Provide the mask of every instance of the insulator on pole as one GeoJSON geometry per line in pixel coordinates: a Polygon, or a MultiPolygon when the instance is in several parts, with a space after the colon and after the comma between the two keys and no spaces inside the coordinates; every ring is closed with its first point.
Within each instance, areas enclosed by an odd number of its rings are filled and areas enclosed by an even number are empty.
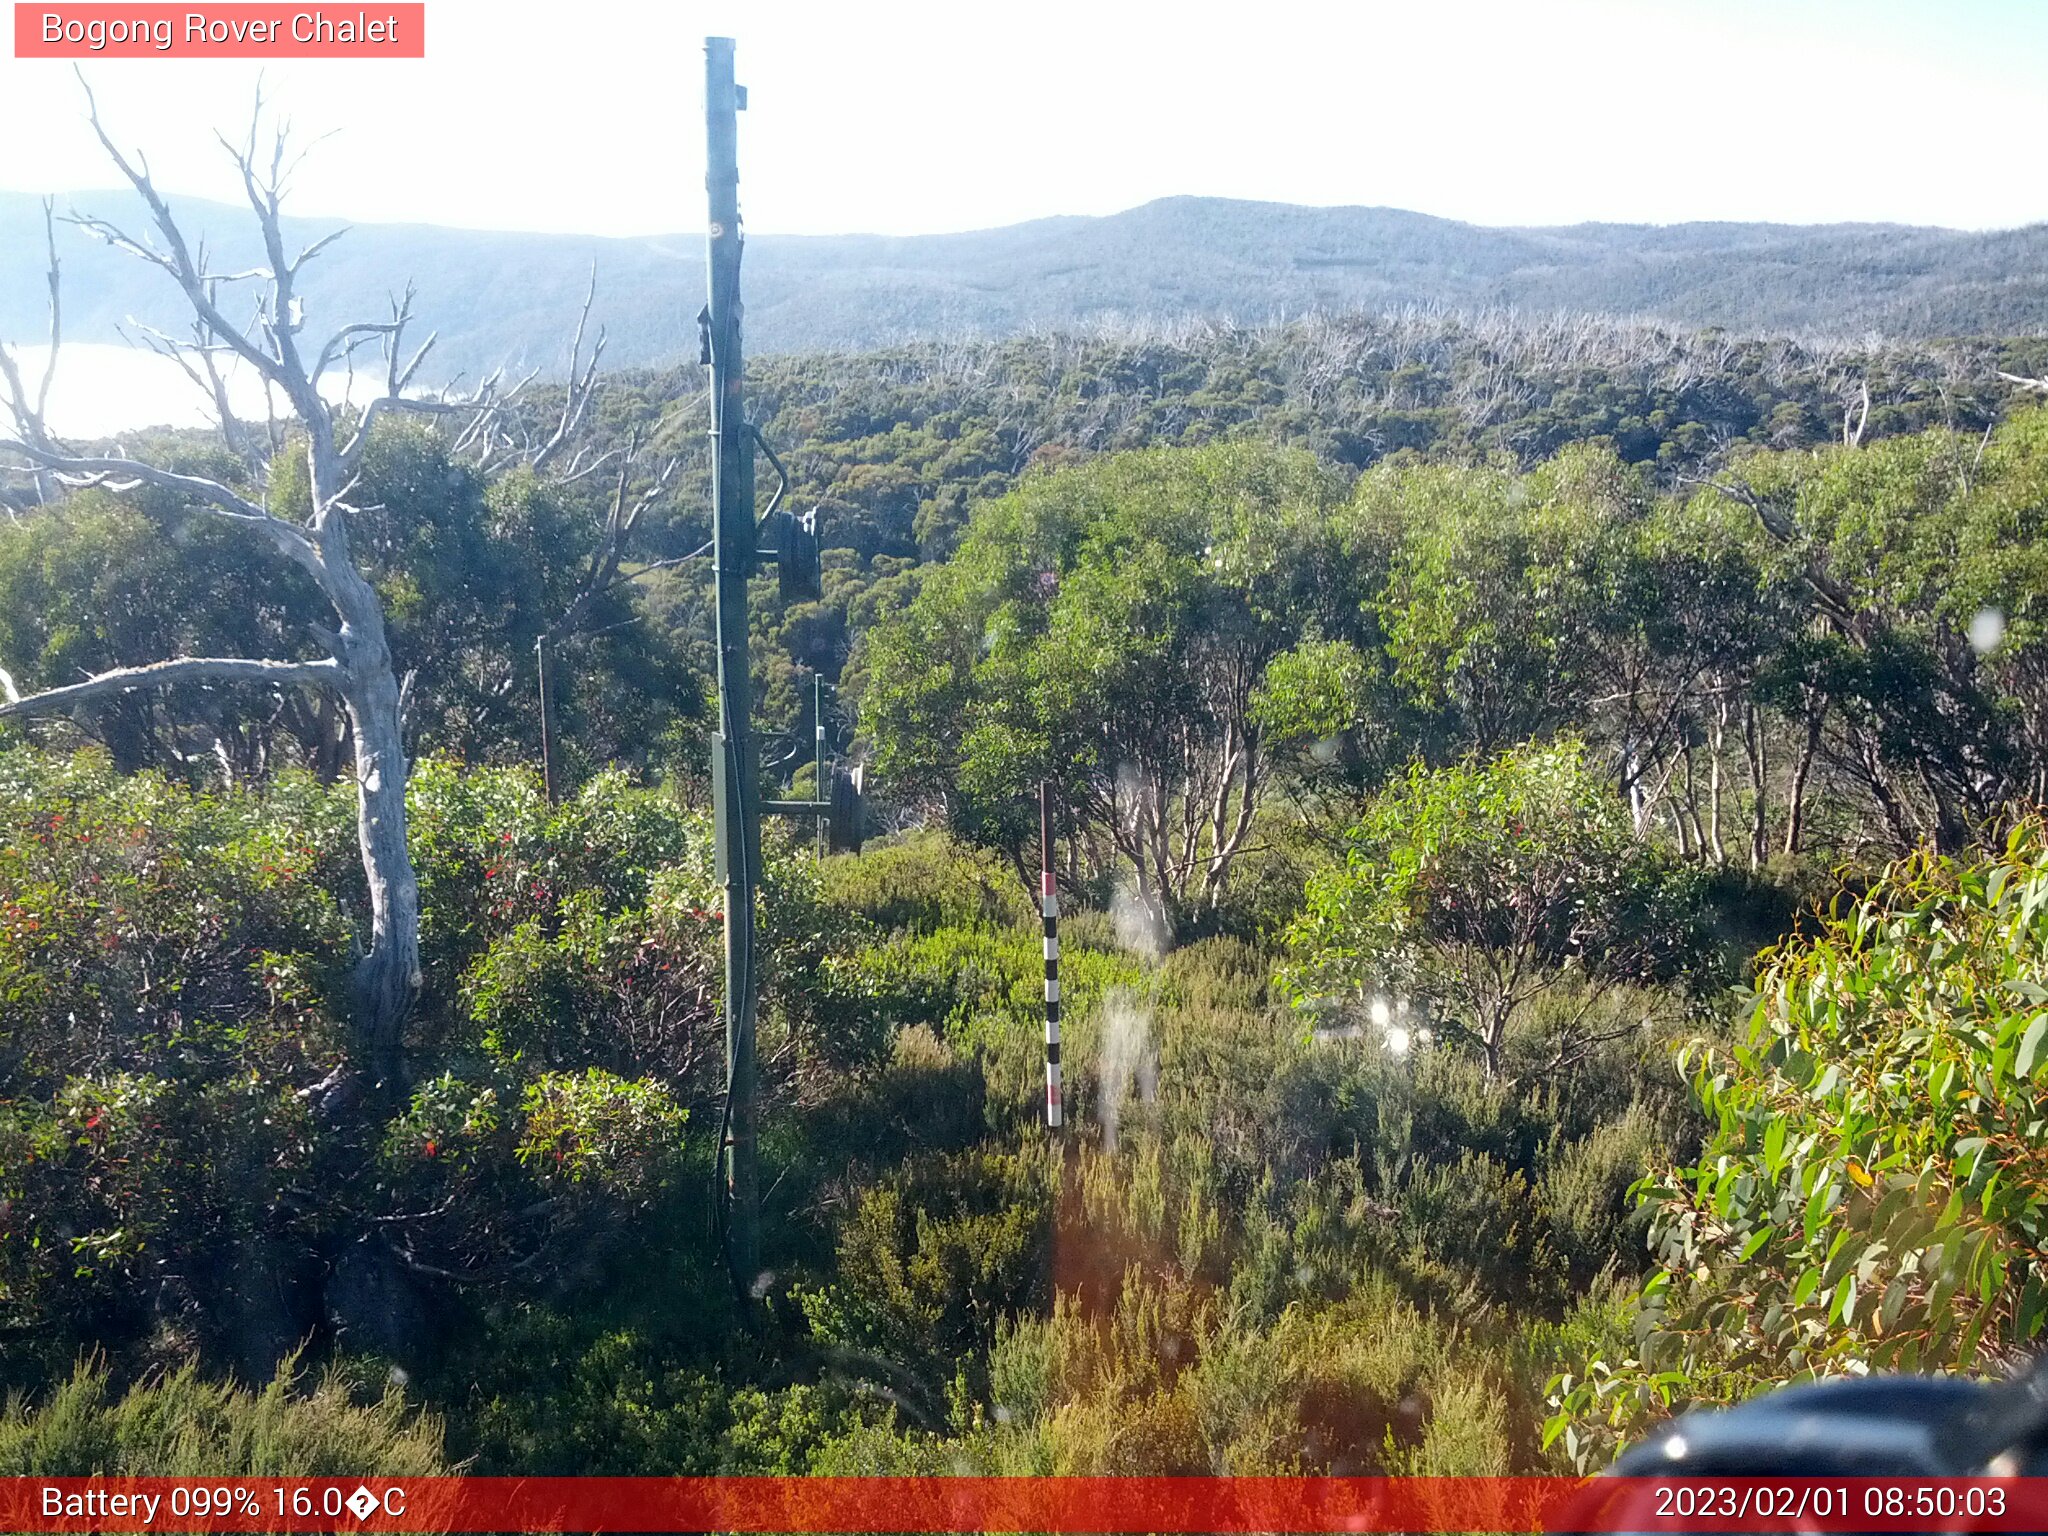
{"type": "Polygon", "coordinates": [[[1045,972],[1045,1033],[1046,1123],[1051,1130],[1063,1125],[1058,926],[1058,896],[1053,867],[1049,782],[1042,782],[1040,792],[1042,869],[1041,894],[1045,972]]]}

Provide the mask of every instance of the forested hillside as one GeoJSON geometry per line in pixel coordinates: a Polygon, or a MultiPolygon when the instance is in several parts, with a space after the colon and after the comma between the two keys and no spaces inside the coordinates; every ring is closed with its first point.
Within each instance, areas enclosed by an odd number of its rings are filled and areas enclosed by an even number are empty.
{"type": "MultiPolygon", "coordinates": [[[[1547,229],[1494,229],[1391,208],[1317,208],[1183,196],[1106,217],[1049,219],[992,230],[914,237],[753,235],[747,247],[749,345],[766,353],[871,348],[920,340],[1196,320],[1258,325],[1314,313],[1421,308],[1642,316],[1690,328],[1899,338],[2037,333],[2048,320],[2048,237],[2040,226],[1981,233],[1884,225],[1585,225],[1547,229]]],[[[377,311],[393,287],[411,279],[442,335],[431,379],[558,366],[563,329],[594,266],[617,364],[664,367],[694,358],[703,284],[700,234],[617,239],[364,224],[324,251],[307,273],[307,290],[324,312],[377,311]]],[[[65,228],[60,249],[71,279],[73,340],[110,342],[131,318],[177,333],[176,298],[133,261],[65,228]]],[[[44,262],[40,208],[32,197],[0,191],[0,337],[39,337],[44,262]]],[[[239,209],[176,199],[186,227],[208,236],[228,270],[258,261],[239,209]]],[[[57,204],[132,227],[140,211],[129,193],[72,192],[57,204]]],[[[295,249],[341,227],[339,219],[287,219],[295,249]]]]}
{"type": "MultiPolygon", "coordinates": [[[[817,506],[827,568],[824,600],[784,610],[770,583],[760,583],[756,638],[769,719],[793,725],[800,707],[791,666],[859,684],[858,633],[916,588],[916,568],[955,549],[972,505],[1008,490],[1026,473],[1149,445],[1193,446],[1241,437],[1301,445],[1344,473],[1407,458],[1531,465],[1575,442],[1606,446],[1660,490],[1684,490],[1738,451],[1814,449],[1852,437],[1871,441],[1936,425],[1979,434],[2022,392],[1999,375],[2032,375],[2048,364],[2048,343],[1990,338],[1931,346],[1833,347],[1781,339],[1759,341],[1578,318],[1531,325],[1509,319],[1360,315],[1262,328],[1195,326],[1115,338],[1052,337],[908,347],[870,354],[765,358],[752,372],[756,414],[790,470],[796,506],[817,506]]],[[[687,556],[707,536],[708,472],[695,441],[684,441],[674,495],[645,525],[643,555],[656,561],[687,556]]],[[[623,377],[605,405],[616,430],[648,430],[701,399],[695,370],[623,377]]],[[[649,574],[649,610],[668,634],[708,635],[708,572],[700,561],[649,574]]]]}
{"type": "Polygon", "coordinates": [[[371,1071],[357,976],[375,943],[355,728],[324,687],[325,570],[199,502],[206,476],[241,518],[313,529],[317,442],[126,441],[171,479],[68,489],[16,475],[0,548],[0,1289],[0,1472],[418,1470],[464,1462],[478,1472],[1521,1472],[1593,1464],[1670,1409],[1872,1364],[1987,1370],[2038,1342],[2048,868],[2048,414],[1998,373],[2040,374],[2036,341],[1837,347],[1603,322],[1365,316],[770,357],[750,375],[763,432],[826,534],[824,597],[790,605],[755,582],[761,717],[795,734],[771,787],[806,786],[811,676],[831,682],[831,744],[868,761],[881,833],[861,854],[817,857],[806,831],[776,824],[763,870],[763,1272],[736,1297],[711,1224],[724,1077],[718,904],[704,784],[709,656],[700,382],[694,368],[613,378],[580,415],[541,389],[475,442],[441,416],[376,421],[339,509],[399,679],[419,962],[388,1072],[371,1071]],[[1069,1124],[1044,1128],[1035,786],[1056,785],[1069,1124]],[[164,658],[226,653],[308,670],[104,688],[30,720],[11,699],[164,658]],[[542,776],[538,656],[549,657],[553,793],[542,776]]]}

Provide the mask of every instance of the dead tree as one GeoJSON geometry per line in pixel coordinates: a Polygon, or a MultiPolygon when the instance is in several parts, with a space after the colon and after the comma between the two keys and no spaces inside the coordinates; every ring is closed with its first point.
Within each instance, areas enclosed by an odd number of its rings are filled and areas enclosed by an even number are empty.
{"type": "MultiPolygon", "coordinates": [[[[151,345],[173,359],[212,397],[221,433],[259,488],[246,493],[221,480],[167,470],[120,451],[94,452],[67,445],[47,429],[47,384],[32,396],[11,360],[2,370],[15,430],[4,446],[26,462],[22,472],[46,486],[154,487],[181,495],[189,511],[235,527],[306,572],[333,610],[334,623],[308,626],[323,656],[316,660],[189,656],[112,670],[82,682],[25,695],[0,671],[0,719],[56,715],[95,698],[179,682],[254,683],[278,690],[325,689],[338,701],[353,752],[359,847],[368,890],[368,930],[353,973],[355,1047],[348,1071],[327,1086],[394,1089],[403,1083],[402,1031],[419,984],[419,891],[407,844],[407,762],[403,742],[404,683],[395,670],[380,598],[351,551],[349,529],[359,466],[377,419],[388,412],[423,412],[461,417],[463,439],[492,452],[503,398],[492,379],[464,400],[421,398],[408,392],[435,338],[408,350],[412,294],[394,300],[388,319],[344,324],[316,348],[308,344],[299,281],[308,263],[341,233],[328,234],[293,255],[286,249],[281,206],[292,168],[285,129],[277,129],[260,155],[264,103],[259,98],[243,145],[224,140],[261,234],[265,259],[256,270],[228,273],[211,268],[204,243],[190,243],[140,157],[130,160],[109,137],[88,88],[88,119],[101,144],[145,205],[150,225],[135,234],[99,217],[73,217],[85,232],[162,270],[181,292],[194,320],[189,343],[151,332],[151,345]],[[329,404],[322,381],[372,351],[381,357],[382,390],[360,410],[329,404]],[[221,365],[251,368],[273,405],[265,428],[235,419],[221,365]],[[304,520],[272,512],[272,470],[304,477],[304,520]],[[226,294],[254,296],[247,324],[229,317],[226,294]],[[278,454],[287,425],[304,440],[304,456],[278,454]]],[[[589,393],[571,377],[571,407],[589,393]]]]}
{"type": "MultiPolygon", "coordinates": [[[[54,209],[52,201],[45,198],[43,206],[49,291],[48,310],[48,350],[39,384],[32,396],[25,386],[17,362],[5,347],[0,345],[0,377],[8,391],[15,433],[25,442],[48,452],[52,447],[44,422],[62,336],[61,315],[60,271],[54,234],[54,209]]],[[[56,492],[53,477],[47,469],[31,469],[35,498],[44,505],[54,499],[56,492]]]]}

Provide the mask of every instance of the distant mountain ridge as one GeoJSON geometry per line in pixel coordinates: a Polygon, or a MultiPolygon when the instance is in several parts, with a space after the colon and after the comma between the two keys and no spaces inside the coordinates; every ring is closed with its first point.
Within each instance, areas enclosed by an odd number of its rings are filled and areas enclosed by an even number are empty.
{"type": "MultiPolygon", "coordinates": [[[[1747,223],[1491,228],[1386,207],[1319,207],[1175,196],[1106,217],[1059,217],[968,233],[916,236],[753,236],[746,268],[749,346],[761,352],[862,349],[913,339],[1200,317],[1254,323],[1306,313],[1427,305],[1640,316],[1692,328],[1921,337],[1970,333],[2032,333],[2048,328],[2048,225],[1981,233],[1881,224],[1799,226],[1747,223]]],[[[438,329],[441,374],[558,365],[593,262],[614,365],[663,365],[694,355],[703,286],[702,240],[693,234],[627,239],[474,231],[426,225],[362,224],[314,261],[305,280],[309,332],[384,313],[390,290],[415,282],[422,326],[438,329]]],[[[111,341],[127,316],[182,332],[176,293],[162,274],[60,226],[67,334],[81,341],[111,341]]],[[[44,325],[42,225],[38,198],[0,191],[0,339],[40,341],[44,325]]],[[[245,211],[183,199],[175,203],[191,234],[205,232],[224,270],[258,261],[245,211]]],[[[57,203],[141,228],[141,209],[130,193],[63,195],[57,203]]],[[[307,242],[344,221],[298,218],[290,234],[307,242]]]]}

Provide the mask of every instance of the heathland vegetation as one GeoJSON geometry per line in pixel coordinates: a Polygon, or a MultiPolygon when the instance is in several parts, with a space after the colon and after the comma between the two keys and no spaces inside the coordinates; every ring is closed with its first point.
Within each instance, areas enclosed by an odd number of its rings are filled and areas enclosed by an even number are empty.
{"type": "Polygon", "coordinates": [[[2048,1012],[2048,417],[1998,374],[2039,372],[2039,342],[1847,349],[1586,322],[1351,317],[1265,329],[1012,340],[770,360],[754,374],[765,432],[827,534],[823,598],[788,604],[762,579],[755,630],[763,720],[805,745],[769,772],[803,786],[814,673],[827,679],[832,745],[869,759],[881,836],[853,857],[771,830],[763,877],[763,1273],[743,1299],[727,1284],[711,1214],[723,1082],[719,921],[706,806],[708,635],[698,381],[668,373],[493,407],[487,420],[318,406],[279,434],[128,441],[154,475],[81,488],[24,472],[0,533],[0,658],[10,702],[172,656],[266,656],[288,670],[160,673],[0,711],[0,1470],[655,1472],[1517,1471],[1595,1463],[1661,1413],[1816,1374],[1889,1365],[1991,1371],[2038,1339],[2048,1012]],[[1057,786],[1070,1124],[1042,1125],[1035,787],[1057,786]],[[386,656],[326,630],[337,592],[377,615],[386,656]],[[402,816],[404,848],[378,847],[365,803],[402,816]]]}

